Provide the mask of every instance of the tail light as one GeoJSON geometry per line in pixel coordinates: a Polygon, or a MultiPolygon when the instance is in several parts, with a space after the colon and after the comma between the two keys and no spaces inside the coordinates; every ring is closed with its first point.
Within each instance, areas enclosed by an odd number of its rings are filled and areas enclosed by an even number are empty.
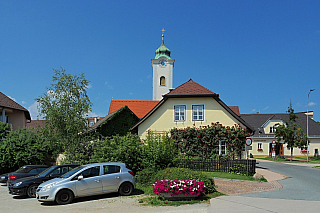
{"type": "Polygon", "coordinates": [[[128,173],[130,173],[133,177],[134,175],[134,173],[132,171],[128,171],[128,173]]]}
{"type": "Polygon", "coordinates": [[[15,175],[9,175],[9,177],[7,178],[12,179],[16,179],[18,177],[15,175]]]}

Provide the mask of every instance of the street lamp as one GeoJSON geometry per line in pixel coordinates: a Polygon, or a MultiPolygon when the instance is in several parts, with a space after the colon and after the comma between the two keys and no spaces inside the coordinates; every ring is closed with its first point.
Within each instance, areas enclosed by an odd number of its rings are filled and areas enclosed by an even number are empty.
{"type": "Polygon", "coordinates": [[[309,96],[311,92],[315,90],[316,89],[310,89],[310,90],[308,94],[307,110],[307,161],[308,163],[309,153],[309,133],[308,135],[309,131],[308,125],[309,121],[308,123],[309,117],[309,109],[308,111],[309,105],[309,96]]]}

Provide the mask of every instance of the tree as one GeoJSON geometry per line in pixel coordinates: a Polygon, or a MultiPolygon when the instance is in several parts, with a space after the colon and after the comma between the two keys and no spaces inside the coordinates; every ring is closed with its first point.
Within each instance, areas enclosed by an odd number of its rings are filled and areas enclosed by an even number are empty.
{"type": "Polygon", "coordinates": [[[47,92],[35,100],[39,103],[39,116],[42,116],[46,120],[44,129],[40,133],[50,141],[52,142],[52,146],[56,148],[56,155],[58,152],[72,150],[76,146],[78,146],[78,139],[80,140],[82,136],[78,133],[84,132],[87,126],[86,117],[91,110],[92,105],[87,94],[87,90],[89,82],[85,77],[83,73],[79,76],[75,75],[67,74],[63,67],[58,70],[54,69],[53,84],[47,88],[47,92]]]}
{"type": "Polygon", "coordinates": [[[24,128],[13,131],[8,134],[4,140],[0,141],[0,171],[3,173],[10,171],[15,170],[24,165],[29,164],[42,164],[46,158],[48,151],[48,147],[33,131],[29,129],[24,128]]]}
{"type": "Polygon", "coordinates": [[[293,152],[293,148],[295,147],[299,147],[300,148],[306,145],[307,137],[306,135],[301,128],[297,126],[296,122],[297,116],[298,115],[294,114],[294,110],[292,107],[292,103],[290,102],[287,113],[289,113],[289,119],[287,122],[286,120],[284,125],[278,124],[276,126],[276,130],[275,135],[277,139],[280,142],[282,140],[286,143],[288,148],[290,148],[291,152],[291,158],[290,160],[292,161],[293,152]]]}

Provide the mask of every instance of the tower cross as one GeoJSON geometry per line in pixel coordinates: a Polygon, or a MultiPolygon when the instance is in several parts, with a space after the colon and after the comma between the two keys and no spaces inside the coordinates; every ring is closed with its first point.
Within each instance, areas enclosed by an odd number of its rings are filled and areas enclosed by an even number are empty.
{"type": "Polygon", "coordinates": [[[165,29],[164,28],[160,31],[162,31],[162,35],[164,35],[165,29]]]}

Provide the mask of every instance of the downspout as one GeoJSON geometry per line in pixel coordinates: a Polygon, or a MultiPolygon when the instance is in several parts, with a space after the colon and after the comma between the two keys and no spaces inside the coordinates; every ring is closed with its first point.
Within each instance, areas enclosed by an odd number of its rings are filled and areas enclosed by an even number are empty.
{"type": "Polygon", "coordinates": [[[4,106],[3,108],[2,106],[2,122],[5,123],[6,123],[5,110],[4,106]]]}

